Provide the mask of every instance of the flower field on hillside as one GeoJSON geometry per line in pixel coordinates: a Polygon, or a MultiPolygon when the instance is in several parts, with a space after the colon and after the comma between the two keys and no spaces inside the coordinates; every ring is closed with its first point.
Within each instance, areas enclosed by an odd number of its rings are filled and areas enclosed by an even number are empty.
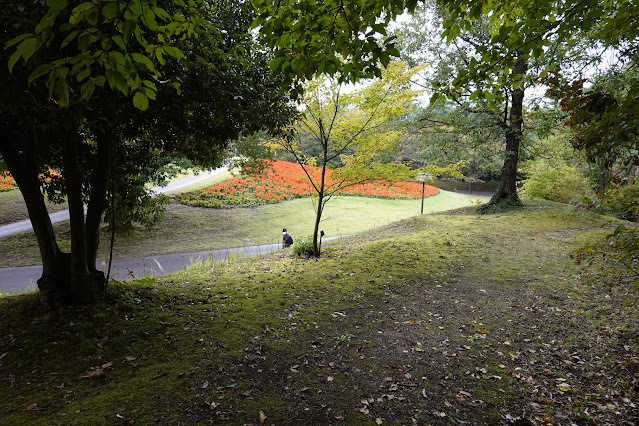
{"type": "MultiPolygon", "coordinates": [[[[299,164],[282,161],[274,161],[261,176],[234,177],[213,186],[185,195],[181,199],[181,203],[194,206],[213,207],[219,207],[223,205],[236,205],[245,206],[274,203],[291,199],[310,196],[314,191],[307,177],[299,164]]],[[[422,185],[414,182],[395,182],[379,181],[350,186],[342,190],[339,194],[365,197],[395,199],[412,199],[421,197],[422,185]]],[[[425,196],[430,196],[438,193],[440,189],[426,184],[425,191],[425,196]]],[[[320,167],[308,167],[309,171],[314,178],[319,178],[321,171],[320,167]]],[[[327,183],[332,183],[330,169],[327,176],[327,183]]]]}
{"type": "Polygon", "coordinates": [[[16,188],[17,188],[15,181],[11,175],[7,172],[0,172],[0,192],[3,192],[12,190],[16,188]]]}

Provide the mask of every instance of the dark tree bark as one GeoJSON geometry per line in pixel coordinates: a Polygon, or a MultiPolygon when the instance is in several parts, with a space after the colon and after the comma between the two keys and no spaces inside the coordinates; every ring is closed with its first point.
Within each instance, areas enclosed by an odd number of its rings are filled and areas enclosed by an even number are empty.
{"type": "Polygon", "coordinates": [[[68,126],[71,130],[67,132],[63,146],[64,177],[69,208],[71,235],[70,276],[69,291],[70,303],[76,304],[95,303],[101,296],[104,289],[104,276],[101,272],[95,271],[95,266],[88,268],[87,231],[85,223],[84,208],[82,193],[83,174],[80,165],[79,159],[80,155],[79,150],[81,142],[79,135],[73,126],[68,126]]]}
{"type": "Polygon", "coordinates": [[[313,243],[313,248],[314,256],[318,258],[321,256],[319,244],[319,227],[323,210],[325,204],[326,172],[328,160],[329,136],[325,134],[323,124],[319,122],[320,135],[322,146],[322,168],[321,179],[319,183],[318,198],[316,217],[314,226],[313,243]]]}
{"type": "MultiPolygon", "coordinates": [[[[0,141],[0,152],[25,201],[42,260],[43,272],[38,284],[43,302],[53,309],[71,304],[95,303],[102,294],[104,287],[104,275],[95,269],[95,253],[97,253],[97,231],[92,233],[93,239],[87,236],[84,220],[84,210],[82,196],[83,175],[79,166],[79,155],[78,151],[79,137],[75,128],[70,124],[59,137],[64,140],[63,152],[65,167],[65,176],[71,221],[72,255],[61,251],[58,245],[40,186],[39,177],[41,170],[36,149],[36,133],[20,134],[20,150],[12,140],[18,135],[6,136],[0,141]],[[95,245],[95,250],[91,252],[93,268],[89,268],[87,241],[95,245]]],[[[92,230],[99,227],[104,201],[100,210],[99,201],[93,209],[92,230]]],[[[108,170],[111,160],[107,153],[101,160],[105,163],[99,167],[108,170]]],[[[105,193],[107,178],[103,176],[104,188],[105,193]]]]}
{"type": "MultiPolygon", "coordinates": [[[[504,125],[506,133],[506,147],[504,164],[502,168],[500,182],[495,193],[487,205],[493,205],[508,200],[516,204],[522,203],[517,194],[517,174],[519,155],[519,150],[522,138],[523,130],[523,108],[524,92],[523,85],[512,90],[511,99],[511,105],[509,117],[504,117],[505,121],[504,125]]],[[[523,77],[527,71],[527,61],[520,52],[515,66],[514,75],[523,77]]]]}
{"type": "Polygon", "coordinates": [[[39,169],[35,147],[34,135],[23,135],[23,150],[19,151],[6,140],[2,142],[0,151],[8,168],[24,198],[40,252],[43,268],[43,273],[38,283],[43,301],[51,307],[57,307],[66,304],[69,297],[69,255],[59,249],[38,179],[39,169]]]}
{"type": "Polygon", "coordinates": [[[112,128],[109,123],[105,123],[103,132],[97,135],[97,150],[93,175],[90,198],[87,209],[86,226],[87,267],[90,272],[97,273],[96,265],[98,246],[99,248],[99,234],[102,218],[106,205],[106,192],[112,164],[112,145],[114,142],[114,134],[112,128]]]}

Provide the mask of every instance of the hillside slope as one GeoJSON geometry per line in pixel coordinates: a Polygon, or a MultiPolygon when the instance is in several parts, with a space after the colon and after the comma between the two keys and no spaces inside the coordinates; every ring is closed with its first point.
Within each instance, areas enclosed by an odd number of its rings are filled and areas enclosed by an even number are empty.
{"type": "Polygon", "coordinates": [[[612,220],[549,204],[535,204],[514,212],[483,216],[467,211],[422,216],[385,226],[329,248],[320,260],[299,259],[287,251],[253,259],[200,265],[178,275],[111,286],[104,304],[49,313],[40,310],[35,294],[0,298],[0,393],[0,423],[7,424],[291,424],[505,424],[521,416],[531,424],[633,424],[638,420],[639,338],[636,307],[627,289],[604,286],[570,259],[570,252],[584,242],[602,240],[612,220]]]}

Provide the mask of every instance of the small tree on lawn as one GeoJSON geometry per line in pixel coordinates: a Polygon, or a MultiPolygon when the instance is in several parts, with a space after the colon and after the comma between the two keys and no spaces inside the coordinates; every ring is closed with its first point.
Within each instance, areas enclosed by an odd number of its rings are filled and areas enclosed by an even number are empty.
{"type": "Polygon", "coordinates": [[[411,172],[407,166],[399,164],[385,164],[380,161],[381,155],[393,149],[403,134],[398,121],[411,110],[411,103],[418,93],[410,89],[410,79],[420,68],[409,69],[405,63],[393,62],[383,71],[383,76],[363,88],[344,94],[344,87],[335,80],[327,77],[319,78],[308,83],[300,100],[302,113],[287,137],[269,141],[273,150],[283,150],[293,155],[304,171],[315,193],[314,204],[316,215],[313,236],[313,251],[316,258],[320,255],[318,242],[320,222],[327,202],[343,188],[368,180],[383,179],[399,179],[407,177],[411,172]],[[310,137],[315,149],[313,155],[303,154],[300,149],[301,137],[310,137]],[[341,158],[342,167],[332,171],[331,179],[327,179],[327,170],[332,161],[341,158]],[[310,166],[319,166],[319,173],[312,172],[310,166]]]}

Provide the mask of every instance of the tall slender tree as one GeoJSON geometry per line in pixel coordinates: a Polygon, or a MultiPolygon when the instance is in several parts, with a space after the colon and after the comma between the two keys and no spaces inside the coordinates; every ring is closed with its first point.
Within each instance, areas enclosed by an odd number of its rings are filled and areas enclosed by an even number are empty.
{"type": "Polygon", "coordinates": [[[379,161],[382,154],[394,149],[396,142],[403,136],[401,129],[392,127],[393,122],[410,112],[412,102],[418,93],[410,88],[410,80],[420,68],[409,69],[404,63],[392,62],[382,73],[382,78],[352,92],[344,93],[343,87],[336,79],[320,78],[308,83],[301,98],[302,114],[295,124],[288,138],[277,138],[270,143],[273,148],[282,149],[291,154],[304,171],[315,193],[315,205],[316,215],[313,234],[313,250],[316,257],[320,255],[319,243],[320,223],[327,202],[344,188],[367,180],[382,179],[400,179],[412,173],[407,166],[400,164],[390,164],[379,161]],[[313,153],[300,151],[300,138],[304,134],[312,141],[313,153]],[[332,179],[327,178],[330,164],[339,157],[342,167],[330,170],[332,179]],[[319,173],[314,173],[309,166],[319,166],[319,173]]]}

